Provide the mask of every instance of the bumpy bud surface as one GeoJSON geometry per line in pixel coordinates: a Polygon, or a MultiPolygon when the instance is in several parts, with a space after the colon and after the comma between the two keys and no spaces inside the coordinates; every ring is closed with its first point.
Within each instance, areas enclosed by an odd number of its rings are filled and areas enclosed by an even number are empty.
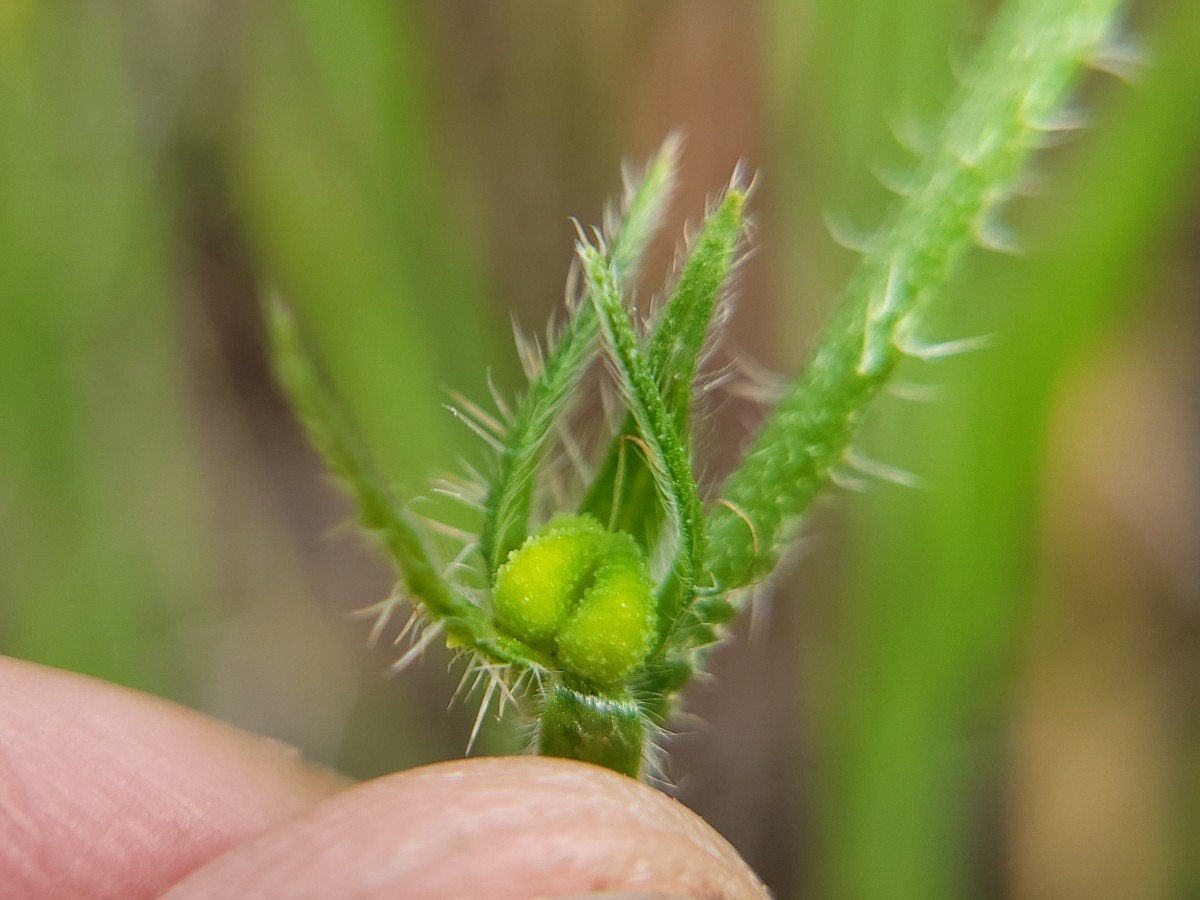
{"type": "Polygon", "coordinates": [[[646,657],[655,628],[653,591],[645,558],[633,538],[624,533],[608,534],[605,551],[598,563],[593,581],[557,636],[557,654],[564,671],[599,685],[622,683],[646,657]]]}
{"type": "Polygon", "coordinates": [[[554,519],[543,532],[532,536],[518,549],[511,552],[506,562],[497,572],[493,593],[493,607],[497,625],[509,634],[534,646],[552,648],[553,640],[576,604],[583,589],[582,583],[592,575],[605,535],[601,525],[590,516],[554,519]]]}
{"type": "Polygon", "coordinates": [[[608,532],[590,515],[555,519],[511,554],[496,576],[493,594],[493,608],[497,626],[518,639],[547,651],[557,659],[565,675],[599,686],[622,684],[647,655],[656,629],[653,587],[644,554],[628,534],[608,532]]]}

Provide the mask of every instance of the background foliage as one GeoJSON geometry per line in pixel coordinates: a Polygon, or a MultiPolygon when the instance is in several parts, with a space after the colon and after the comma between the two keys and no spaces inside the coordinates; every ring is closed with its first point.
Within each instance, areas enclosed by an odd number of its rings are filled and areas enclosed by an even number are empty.
{"type": "MultiPolygon", "coordinates": [[[[869,172],[904,164],[892,135],[926,121],[952,86],[952,54],[968,55],[991,9],[959,0],[774,3],[390,3],[385,0],[88,4],[61,0],[0,0],[0,651],[105,677],[182,700],[364,776],[462,753],[473,709],[443,710],[458,676],[437,651],[395,683],[381,679],[390,653],[365,650],[365,630],[344,614],[384,596],[387,567],[342,529],[349,509],[322,476],[266,373],[257,300],[276,284],[304,314],[332,374],[392,477],[411,490],[477,448],[443,409],[446,385],[481,398],[488,366],[499,385],[517,385],[508,316],[535,331],[558,306],[573,239],[568,216],[597,223],[623,158],[642,159],[677,125],[688,137],[671,235],[698,215],[741,157],[762,174],[754,202],[757,253],[743,268],[726,351],[792,373],[854,260],[828,238],[821,216],[873,223],[886,196],[869,172]]],[[[1149,1],[1132,7],[1129,31],[1154,61],[1135,86],[1093,77],[1080,101],[1094,127],[1039,157],[1036,195],[1007,211],[1028,252],[1015,258],[975,255],[952,287],[944,335],[995,334],[994,349],[906,373],[941,388],[937,403],[885,402],[868,425],[862,452],[922,476],[921,491],[874,483],[865,494],[832,493],[773,595],[714,661],[717,678],[695,691],[672,764],[680,796],[727,834],[782,897],[1186,897],[1199,893],[1200,699],[1197,304],[1200,288],[1196,178],[1200,120],[1200,6],[1149,1]]],[[[714,478],[727,471],[759,411],[734,395],[717,395],[704,468],[714,478]]],[[[645,279],[658,284],[673,248],[662,246],[645,279]]],[[[492,728],[488,749],[512,748],[520,738],[492,728]]]]}

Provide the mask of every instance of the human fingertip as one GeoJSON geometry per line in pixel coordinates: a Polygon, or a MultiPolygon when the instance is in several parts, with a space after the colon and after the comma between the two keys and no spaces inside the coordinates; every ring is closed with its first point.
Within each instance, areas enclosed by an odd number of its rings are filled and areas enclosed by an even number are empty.
{"type": "Polygon", "coordinates": [[[672,799],[625,776],[582,763],[537,757],[453,761],[400,773],[357,786],[322,803],[304,815],[234,849],[189,876],[168,895],[175,900],[235,896],[286,898],[390,898],[518,900],[582,897],[701,898],[708,900],[761,900],[769,894],[732,847],[699,817],[672,799]]]}
{"type": "Polygon", "coordinates": [[[0,656],[0,897],[119,897],[123,900],[157,896],[189,872],[238,844],[299,813],[348,786],[344,777],[304,760],[296,749],[246,732],[170,702],[92,678],[0,656]]]}

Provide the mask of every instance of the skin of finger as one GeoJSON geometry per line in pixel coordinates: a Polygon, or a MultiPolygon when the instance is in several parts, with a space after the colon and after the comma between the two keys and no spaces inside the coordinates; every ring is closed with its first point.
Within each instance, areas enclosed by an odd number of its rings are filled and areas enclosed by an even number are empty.
{"type": "Polygon", "coordinates": [[[166,896],[175,900],[230,897],[313,898],[472,898],[476,900],[511,900],[605,892],[719,898],[763,898],[767,893],[730,845],[690,810],[659,792],[622,775],[581,763],[534,756],[447,762],[364,783],[317,806],[306,815],[233,850],[193,874],[166,896]]]}
{"type": "Polygon", "coordinates": [[[345,779],[304,763],[295,750],[157,698],[83,676],[0,656],[0,898],[74,897],[121,898],[155,897],[192,870],[234,846],[299,813],[348,785],[345,779]]]}

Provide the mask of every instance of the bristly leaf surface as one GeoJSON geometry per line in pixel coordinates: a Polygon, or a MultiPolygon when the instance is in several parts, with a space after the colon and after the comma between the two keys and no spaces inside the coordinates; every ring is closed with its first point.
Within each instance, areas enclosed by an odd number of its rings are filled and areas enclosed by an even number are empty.
{"type": "MultiPolygon", "coordinates": [[[[497,471],[488,494],[480,543],[490,572],[494,573],[509,555],[527,538],[537,466],[553,436],[558,421],[596,350],[598,325],[593,305],[584,298],[570,310],[570,317],[525,393],[516,406],[501,451],[497,471]]],[[[623,216],[616,225],[616,234],[610,236],[613,267],[625,278],[632,278],[661,222],[674,188],[680,141],[675,135],[668,137],[638,183],[629,189],[623,216]]]]}

